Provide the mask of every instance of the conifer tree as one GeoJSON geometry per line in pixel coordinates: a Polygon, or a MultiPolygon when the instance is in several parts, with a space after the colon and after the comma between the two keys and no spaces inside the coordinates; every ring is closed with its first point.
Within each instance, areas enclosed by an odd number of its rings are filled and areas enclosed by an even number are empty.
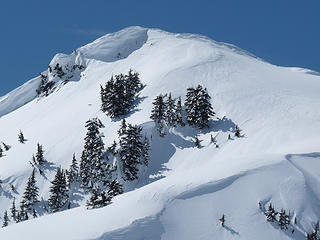
{"type": "Polygon", "coordinates": [[[276,215],[277,217],[278,213],[279,212],[276,212],[274,208],[271,203],[270,203],[267,211],[264,213],[267,219],[267,221],[268,221],[272,222],[277,221],[276,215]]]}
{"type": "Polygon", "coordinates": [[[77,161],[75,156],[75,152],[73,155],[72,162],[70,166],[69,171],[67,173],[67,177],[69,188],[71,184],[76,182],[79,181],[79,169],[77,161]]]}
{"type": "Polygon", "coordinates": [[[0,157],[4,156],[3,155],[3,151],[0,145],[0,157]]]}
{"type": "Polygon", "coordinates": [[[48,200],[48,204],[50,209],[52,212],[56,212],[62,210],[67,205],[68,201],[68,192],[66,178],[64,171],[59,167],[57,171],[53,181],[50,183],[52,184],[50,188],[50,195],[48,200]]]}
{"type": "Polygon", "coordinates": [[[12,202],[12,205],[10,209],[11,215],[11,217],[15,222],[17,219],[16,220],[17,216],[17,212],[15,204],[15,197],[12,202]]]}
{"type": "Polygon", "coordinates": [[[165,133],[164,130],[166,114],[166,107],[164,101],[164,96],[160,94],[155,98],[153,103],[153,107],[150,118],[155,122],[155,124],[160,136],[163,137],[164,137],[165,133]]]}
{"type": "Polygon", "coordinates": [[[22,198],[21,207],[22,208],[27,211],[32,210],[35,204],[39,202],[38,198],[39,196],[39,189],[36,185],[35,173],[35,169],[34,168],[31,175],[28,179],[24,193],[22,198]]]}
{"type": "Polygon", "coordinates": [[[145,166],[148,166],[150,159],[150,155],[149,153],[151,149],[149,141],[149,140],[145,135],[144,143],[143,141],[142,156],[143,162],[145,166]]]}
{"type": "Polygon", "coordinates": [[[44,151],[42,145],[41,146],[38,142],[37,147],[37,152],[35,158],[35,162],[40,165],[42,166],[46,161],[44,157],[44,151]]]}
{"type": "Polygon", "coordinates": [[[210,101],[211,98],[208,93],[206,88],[204,88],[200,85],[199,85],[195,88],[188,88],[187,91],[186,99],[185,103],[187,116],[187,120],[190,125],[193,125],[199,127],[200,129],[205,127],[209,127],[208,122],[209,119],[215,114],[212,109],[212,107],[210,101]]]}
{"type": "Polygon", "coordinates": [[[237,124],[235,127],[235,136],[239,138],[240,136],[241,138],[241,131],[242,131],[238,126],[237,124]]]}
{"type": "Polygon", "coordinates": [[[111,201],[111,199],[105,191],[101,191],[100,189],[93,189],[93,192],[89,200],[87,203],[88,209],[89,207],[96,208],[102,207],[108,205],[111,201]]]}
{"type": "Polygon", "coordinates": [[[139,74],[130,70],[128,75],[119,74],[119,75],[112,76],[110,80],[106,83],[105,87],[101,86],[100,89],[100,98],[102,103],[101,106],[101,110],[105,112],[112,118],[118,117],[129,113],[130,109],[132,108],[133,104],[137,97],[138,92],[143,88],[143,86],[139,78],[139,74]]]}
{"type": "Polygon", "coordinates": [[[313,231],[311,231],[313,232],[309,234],[308,232],[307,236],[307,240],[319,240],[320,238],[318,235],[320,234],[318,234],[319,230],[319,221],[316,222],[318,223],[316,223],[313,231]]]}
{"type": "Polygon", "coordinates": [[[181,97],[179,97],[177,101],[176,109],[175,114],[176,112],[176,118],[175,116],[176,120],[177,124],[178,124],[183,127],[184,125],[185,127],[185,124],[183,120],[183,113],[182,108],[181,97]]]}
{"type": "Polygon", "coordinates": [[[107,149],[108,152],[114,154],[112,155],[116,155],[117,151],[116,149],[117,147],[117,142],[114,140],[113,144],[109,147],[107,149]]]}
{"type": "Polygon", "coordinates": [[[134,180],[138,178],[138,165],[142,163],[141,156],[142,158],[143,148],[143,144],[141,140],[142,136],[141,135],[142,128],[135,125],[128,124],[128,126],[125,134],[120,137],[120,146],[119,153],[120,159],[122,163],[122,170],[124,174],[123,178],[125,179],[123,180],[130,180],[130,181],[134,180]]]}
{"type": "Polygon", "coordinates": [[[198,148],[202,147],[201,146],[200,141],[197,136],[195,139],[195,146],[198,148]]]}
{"type": "Polygon", "coordinates": [[[287,212],[283,209],[281,209],[281,211],[279,213],[279,220],[278,220],[280,228],[283,229],[288,229],[288,225],[290,224],[290,216],[285,213],[287,212]]]}
{"type": "Polygon", "coordinates": [[[124,119],[122,119],[120,129],[118,131],[118,135],[121,136],[124,134],[125,134],[127,127],[126,120],[124,119]]]}
{"type": "Polygon", "coordinates": [[[172,97],[170,92],[169,95],[166,101],[165,102],[165,119],[168,126],[172,126],[175,127],[176,125],[177,120],[176,107],[175,101],[172,97]]]}
{"type": "Polygon", "coordinates": [[[7,212],[7,210],[4,212],[3,221],[2,227],[4,227],[8,226],[9,218],[7,212]]]}
{"type": "Polygon", "coordinates": [[[3,142],[2,143],[2,144],[4,148],[5,151],[8,151],[10,147],[6,144],[3,142]]]}
{"type": "Polygon", "coordinates": [[[220,223],[221,221],[221,226],[224,227],[225,225],[225,215],[223,214],[220,220],[219,218],[220,223]]]}
{"type": "Polygon", "coordinates": [[[114,197],[123,193],[123,188],[121,184],[119,183],[117,179],[115,179],[109,183],[107,193],[111,200],[114,197]]]}
{"type": "Polygon", "coordinates": [[[37,218],[37,216],[38,218],[37,213],[35,209],[33,209],[33,215],[32,213],[33,217],[33,218],[37,218]]]}
{"type": "Polygon", "coordinates": [[[84,149],[82,153],[80,165],[80,174],[82,185],[85,189],[89,190],[93,188],[96,183],[100,180],[105,178],[106,163],[104,159],[103,153],[104,149],[104,145],[99,129],[98,119],[94,118],[87,121],[86,123],[87,133],[85,138],[85,142],[84,149]]]}
{"type": "Polygon", "coordinates": [[[25,141],[24,135],[23,134],[21,130],[20,131],[18,135],[19,141],[20,143],[24,143],[25,141]]]}

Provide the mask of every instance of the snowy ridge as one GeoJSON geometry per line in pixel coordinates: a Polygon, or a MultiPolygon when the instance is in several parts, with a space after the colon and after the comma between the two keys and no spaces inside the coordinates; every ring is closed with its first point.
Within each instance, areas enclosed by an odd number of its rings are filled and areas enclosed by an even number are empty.
{"type": "MultiPolygon", "coordinates": [[[[311,231],[314,224],[320,217],[319,164],[320,160],[319,147],[320,138],[316,129],[320,128],[319,98],[320,76],[272,65],[231,45],[217,42],[195,34],[171,34],[161,30],[131,27],[116,33],[106,35],[68,55],[57,54],[50,64],[72,65],[78,64],[86,67],[47,97],[36,98],[35,90],[40,83],[40,78],[34,79],[0,99],[0,140],[12,146],[0,160],[0,176],[4,183],[0,190],[0,215],[9,208],[13,198],[20,202],[26,181],[32,170],[29,163],[39,141],[44,147],[46,159],[53,164],[53,169],[59,166],[66,168],[70,165],[73,152],[80,159],[85,133],[84,123],[90,118],[98,117],[106,127],[101,129],[104,135],[104,143],[109,147],[115,138],[121,121],[113,121],[100,110],[100,84],[104,84],[114,74],[127,73],[130,68],[139,72],[142,82],[147,85],[140,93],[141,101],[133,112],[126,117],[127,122],[142,125],[144,135],[152,136],[150,165],[146,171],[141,173],[139,181],[125,188],[132,190],[114,198],[112,204],[100,209],[86,210],[84,198],[78,201],[80,207],[15,224],[0,230],[0,239],[73,239],[161,239],[166,240],[199,239],[305,239],[305,233],[311,231]],[[159,94],[171,93],[174,98],[181,96],[184,102],[187,87],[199,85],[206,86],[211,97],[216,117],[211,120],[209,129],[199,130],[188,126],[168,129],[165,138],[159,138],[150,117],[153,99],[159,94]],[[271,201],[279,211],[283,208],[293,211],[298,220],[297,225],[291,224],[289,230],[283,231],[274,223],[267,222],[262,210],[257,206],[260,200],[264,210],[271,201]],[[233,134],[235,123],[239,125],[246,137],[228,140],[228,134],[233,134]],[[18,143],[17,135],[20,128],[27,139],[25,144],[18,143]],[[218,220],[222,214],[226,214],[226,227],[222,228],[218,220]],[[216,148],[210,141],[210,135],[215,136],[220,147],[216,148]],[[198,149],[194,145],[195,136],[199,138],[202,147],[198,149]],[[17,193],[10,192],[10,184],[15,186],[17,193]]],[[[37,182],[40,189],[40,196],[47,200],[50,184],[55,172],[48,171],[45,179],[37,174],[37,182]]]]}

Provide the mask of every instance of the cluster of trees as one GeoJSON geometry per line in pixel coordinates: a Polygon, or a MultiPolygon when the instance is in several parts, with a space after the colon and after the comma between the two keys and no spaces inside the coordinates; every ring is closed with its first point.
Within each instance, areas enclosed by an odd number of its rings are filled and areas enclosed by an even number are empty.
{"type": "Polygon", "coordinates": [[[143,129],[139,126],[125,123],[127,122],[123,118],[121,126],[118,132],[119,136],[119,148],[115,151],[113,147],[111,149],[116,155],[120,161],[120,167],[122,171],[124,181],[132,181],[138,179],[139,166],[141,165],[148,166],[149,161],[150,157],[149,154],[150,148],[149,139],[146,137],[143,138],[141,133],[143,129]]]}
{"type": "MultiPolygon", "coordinates": [[[[42,177],[47,161],[44,156],[43,146],[37,143],[37,151],[30,162],[33,168],[32,172],[27,182],[19,207],[17,209],[15,198],[10,209],[11,216],[6,211],[3,217],[3,226],[7,226],[11,217],[14,222],[19,222],[27,220],[32,216],[36,218],[39,214],[38,209],[48,213],[60,211],[71,208],[71,189],[78,186],[91,196],[86,205],[93,208],[105,206],[110,203],[113,197],[123,193],[123,187],[120,181],[132,181],[138,179],[139,167],[141,165],[147,166],[149,161],[149,155],[150,147],[148,138],[141,135],[142,128],[136,125],[128,124],[123,118],[119,132],[119,141],[113,144],[105,150],[100,129],[103,125],[98,118],[94,118],[87,121],[85,126],[87,131],[84,141],[84,147],[79,165],[74,153],[69,169],[66,170],[58,167],[54,178],[51,182],[49,199],[47,201],[39,200],[39,189],[37,185],[36,177],[37,171],[42,177]],[[116,160],[116,164],[108,164],[109,159],[107,155],[112,155],[116,160]],[[115,172],[119,168],[121,172],[115,172]],[[118,179],[119,175],[121,179],[118,179]]],[[[24,143],[26,140],[21,130],[18,135],[20,143],[24,143]]]]}
{"type": "MultiPolygon", "coordinates": [[[[53,77],[57,77],[61,79],[64,78],[65,82],[66,82],[73,77],[72,73],[76,70],[78,69],[80,70],[84,69],[84,66],[76,64],[71,67],[67,66],[62,66],[58,63],[53,67],[49,65],[48,68],[49,73],[52,74],[53,77]]],[[[47,96],[51,93],[55,83],[54,81],[50,81],[48,80],[48,76],[42,73],[40,73],[41,82],[37,90],[36,91],[39,96],[47,96]]]]}
{"type": "Polygon", "coordinates": [[[129,113],[132,107],[134,102],[137,98],[137,94],[141,91],[144,86],[141,82],[139,77],[139,73],[132,71],[134,70],[129,70],[128,74],[121,74],[113,76],[111,78],[105,85],[105,87],[101,86],[100,92],[101,104],[101,110],[105,113],[112,118],[120,117],[129,113]]]}
{"type": "Polygon", "coordinates": [[[211,98],[208,93],[207,89],[202,87],[203,86],[199,85],[195,88],[188,88],[184,105],[185,107],[183,112],[183,105],[182,107],[181,97],[174,99],[172,98],[171,93],[163,95],[161,94],[156,97],[153,102],[153,107],[150,118],[156,123],[156,127],[159,133],[162,138],[165,134],[164,129],[166,125],[175,127],[176,125],[185,126],[185,122],[183,120],[183,116],[186,115],[186,120],[189,125],[197,127],[201,129],[205,127],[209,127],[209,120],[214,114],[210,100],[211,98]]]}
{"type": "Polygon", "coordinates": [[[150,148],[148,138],[143,138],[141,134],[142,128],[136,125],[129,124],[123,119],[118,133],[119,135],[119,140],[117,144],[116,140],[105,152],[104,144],[102,140],[102,136],[99,129],[102,125],[98,118],[88,120],[86,124],[87,132],[85,139],[85,143],[81,158],[79,173],[82,188],[92,194],[90,199],[87,203],[88,207],[99,207],[104,206],[110,203],[112,198],[117,195],[123,193],[123,188],[120,180],[131,181],[138,179],[139,165],[148,165],[149,159],[149,152],[150,148]],[[117,164],[111,164],[107,154],[110,154],[116,159],[117,164]],[[120,174],[114,174],[119,166],[120,174]],[[122,179],[117,179],[120,175],[122,179]]]}
{"type": "Polygon", "coordinates": [[[318,220],[314,227],[313,231],[311,233],[307,233],[307,240],[320,240],[319,227],[319,222],[318,220]]]}
{"type": "MultiPolygon", "coordinates": [[[[288,214],[285,209],[281,209],[280,212],[276,211],[271,202],[268,207],[269,208],[264,211],[264,215],[266,216],[267,221],[272,222],[276,222],[282,230],[287,230],[289,226],[291,223],[291,213],[289,209],[288,214]]],[[[295,216],[292,223],[297,224],[297,219],[295,216]]],[[[262,206],[260,201],[259,204],[260,209],[262,209],[262,206]]],[[[294,232],[294,228],[292,231],[292,235],[294,232]]]]}
{"type": "Polygon", "coordinates": [[[176,125],[185,126],[183,119],[183,112],[182,108],[181,97],[177,99],[173,99],[171,95],[171,93],[163,95],[161,94],[156,97],[153,102],[153,107],[150,118],[155,122],[157,130],[162,138],[165,134],[165,133],[164,129],[166,125],[175,127],[176,125]]]}

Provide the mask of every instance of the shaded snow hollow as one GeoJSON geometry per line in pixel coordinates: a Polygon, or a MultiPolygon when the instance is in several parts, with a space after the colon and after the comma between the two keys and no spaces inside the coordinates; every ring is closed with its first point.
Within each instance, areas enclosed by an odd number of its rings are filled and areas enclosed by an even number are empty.
{"type": "MultiPolygon", "coordinates": [[[[0,214],[10,207],[13,197],[19,202],[27,180],[32,170],[29,163],[39,141],[44,147],[46,159],[56,166],[69,167],[74,151],[78,159],[82,150],[85,133],[84,123],[90,118],[99,117],[106,127],[102,129],[106,146],[110,145],[117,136],[120,121],[113,121],[100,111],[99,88],[114,74],[125,73],[131,68],[139,72],[142,81],[146,86],[141,93],[142,100],[136,111],[127,117],[127,122],[142,125],[147,136],[153,135],[150,167],[142,175],[131,191],[116,197],[111,205],[100,209],[85,210],[85,199],[79,200],[80,207],[9,226],[0,230],[0,239],[109,239],[160,239],[165,240],[208,239],[305,239],[304,235],[320,217],[319,163],[320,159],[319,146],[320,108],[320,77],[306,70],[285,68],[272,65],[232,45],[215,42],[205,37],[191,34],[174,34],[155,29],[131,27],[102,37],[69,55],[57,54],[49,64],[80,64],[86,67],[76,79],[65,84],[47,97],[36,98],[35,90],[40,82],[40,78],[33,79],[0,99],[0,140],[12,146],[0,160],[0,175],[3,182],[0,194],[0,214]],[[199,85],[207,86],[217,118],[212,120],[210,128],[202,131],[188,127],[169,129],[166,138],[158,138],[149,118],[153,100],[157,94],[171,92],[173,97],[185,97],[186,87],[199,85]],[[299,224],[290,227],[296,231],[293,236],[290,231],[281,231],[277,225],[268,223],[258,206],[260,200],[264,207],[271,201],[278,210],[282,208],[294,210],[299,224]],[[228,141],[227,136],[236,123],[244,131],[245,137],[228,141]],[[20,128],[28,140],[25,144],[19,144],[16,137],[20,128]],[[215,148],[210,142],[210,134],[216,136],[220,148],[215,148]],[[226,227],[222,228],[217,219],[226,214],[226,227]],[[196,149],[193,143],[197,135],[203,148],[196,149]],[[10,192],[10,184],[14,185],[17,193],[10,192]]],[[[53,171],[47,175],[47,179],[37,176],[41,196],[47,200],[50,183],[54,175],[53,171]]]]}

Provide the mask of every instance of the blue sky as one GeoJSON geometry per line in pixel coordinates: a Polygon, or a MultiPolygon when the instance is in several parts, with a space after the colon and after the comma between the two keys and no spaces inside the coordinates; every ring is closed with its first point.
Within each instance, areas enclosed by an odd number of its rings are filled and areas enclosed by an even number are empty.
{"type": "Polygon", "coordinates": [[[201,0],[117,0],[113,1],[103,0],[57,0],[53,1],[41,0],[11,0],[2,2],[0,8],[0,72],[0,95],[3,95],[35,76],[41,71],[45,69],[52,58],[58,52],[69,53],[74,49],[92,41],[103,34],[120,30],[125,27],[135,25],[159,28],[172,32],[183,32],[203,34],[215,40],[234,44],[274,64],[286,66],[298,66],[320,71],[320,33],[319,29],[320,19],[320,0],[314,0],[201,0]]]}

